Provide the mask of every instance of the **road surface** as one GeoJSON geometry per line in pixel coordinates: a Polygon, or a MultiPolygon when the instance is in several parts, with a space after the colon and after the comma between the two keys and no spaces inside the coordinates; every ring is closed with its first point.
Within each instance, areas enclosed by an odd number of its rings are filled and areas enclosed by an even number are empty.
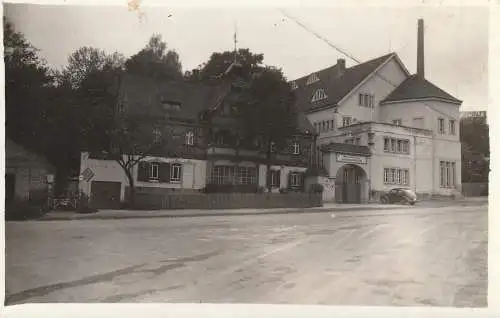
{"type": "Polygon", "coordinates": [[[410,207],[399,210],[301,214],[251,216],[135,219],[123,220],[35,221],[6,223],[6,296],[8,305],[30,302],[194,302],[283,303],[339,305],[434,306],[485,307],[487,295],[487,206],[452,206],[445,208],[410,207]]]}

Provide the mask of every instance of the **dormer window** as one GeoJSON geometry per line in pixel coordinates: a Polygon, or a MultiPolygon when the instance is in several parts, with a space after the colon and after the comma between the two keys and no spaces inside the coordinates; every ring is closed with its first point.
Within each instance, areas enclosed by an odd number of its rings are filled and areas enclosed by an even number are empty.
{"type": "Polygon", "coordinates": [[[186,145],[194,145],[194,133],[190,131],[186,133],[185,139],[186,145]]]}
{"type": "Polygon", "coordinates": [[[320,80],[317,74],[315,73],[314,73],[310,75],[306,83],[306,85],[309,85],[319,81],[320,80]]]}
{"type": "Polygon", "coordinates": [[[344,116],[342,120],[343,126],[344,127],[350,126],[352,124],[352,120],[353,120],[351,116],[344,116]]]}
{"type": "Polygon", "coordinates": [[[325,89],[319,89],[317,90],[316,90],[312,98],[311,102],[316,102],[322,100],[327,99],[328,96],[327,95],[324,90],[325,89]]]}
{"type": "Polygon", "coordinates": [[[162,137],[162,133],[161,132],[158,128],[154,128],[153,131],[153,138],[154,138],[153,140],[155,144],[161,143],[160,142],[162,137]]]}
{"type": "Polygon", "coordinates": [[[292,153],[295,155],[300,154],[300,144],[297,142],[293,142],[292,145],[292,153]]]}
{"type": "Polygon", "coordinates": [[[294,90],[298,88],[298,86],[296,82],[294,81],[293,80],[290,84],[292,90],[294,90]]]}

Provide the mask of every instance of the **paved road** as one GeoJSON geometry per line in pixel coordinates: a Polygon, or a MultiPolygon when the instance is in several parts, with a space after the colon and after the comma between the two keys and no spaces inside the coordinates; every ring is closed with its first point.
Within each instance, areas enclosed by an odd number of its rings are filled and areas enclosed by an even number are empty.
{"type": "Polygon", "coordinates": [[[338,212],[333,218],[331,213],[250,216],[86,221],[10,222],[6,223],[6,280],[7,304],[34,302],[223,302],[324,304],[338,305],[486,306],[487,276],[487,206],[437,208],[411,207],[389,211],[338,212]]]}

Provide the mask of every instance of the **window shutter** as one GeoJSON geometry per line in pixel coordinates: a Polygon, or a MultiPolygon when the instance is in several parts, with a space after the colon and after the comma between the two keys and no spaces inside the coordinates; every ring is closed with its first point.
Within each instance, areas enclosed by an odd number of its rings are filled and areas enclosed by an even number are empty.
{"type": "Polygon", "coordinates": [[[305,175],[304,173],[300,173],[299,175],[300,181],[300,187],[301,191],[304,191],[305,189],[305,175]]]}
{"type": "Polygon", "coordinates": [[[159,181],[162,182],[170,182],[170,164],[166,163],[160,163],[159,166],[159,181]]]}
{"type": "Polygon", "coordinates": [[[139,162],[138,167],[138,175],[137,180],[143,182],[148,181],[149,179],[149,164],[145,162],[139,162]]]}

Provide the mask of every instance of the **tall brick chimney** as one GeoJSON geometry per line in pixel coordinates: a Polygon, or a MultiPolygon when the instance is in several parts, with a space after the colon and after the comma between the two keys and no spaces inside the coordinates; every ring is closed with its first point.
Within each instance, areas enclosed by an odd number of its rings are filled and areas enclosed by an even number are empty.
{"type": "Polygon", "coordinates": [[[424,64],[425,59],[424,54],[424,23],[423,19],[419,19],[418,22],[418,26],[417,47],[417,76],[424,78],[425,76],[425,68],[424,64]]]}

